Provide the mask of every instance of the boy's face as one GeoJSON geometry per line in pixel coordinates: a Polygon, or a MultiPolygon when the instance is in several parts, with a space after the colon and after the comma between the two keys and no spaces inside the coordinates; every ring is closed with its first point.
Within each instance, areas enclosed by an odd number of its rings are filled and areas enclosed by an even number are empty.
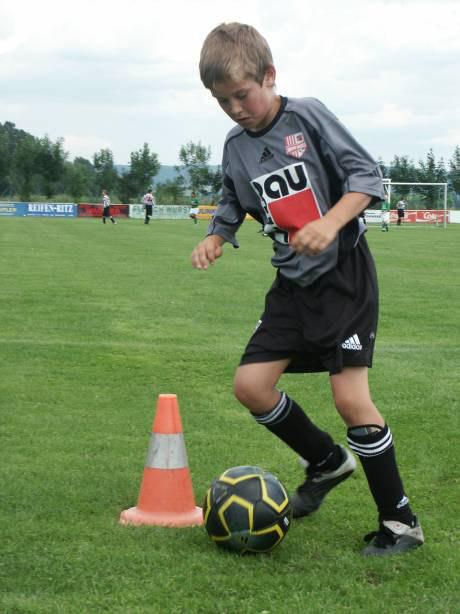
{"type": "Polygon", "coordinates": [[[246,130],[257,132],[265,128],[275,116],[280,106],[280,98],[275,94],[274,86],[276,73],[274,67],[268,69],[261,85],[252,79],[246,79],[238,81],[229,80],[216,84],[211,90],[212,95],[216,98],[220,106],[228,116],[246,130]]]}

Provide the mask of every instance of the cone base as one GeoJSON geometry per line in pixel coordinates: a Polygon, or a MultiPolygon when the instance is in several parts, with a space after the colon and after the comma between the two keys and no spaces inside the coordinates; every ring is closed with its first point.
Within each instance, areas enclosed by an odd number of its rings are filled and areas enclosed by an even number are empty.
{"type": "Polygon", "coordinates": [[[181,527],[198,526],[203,524],[203,515],[201,507],[197,507],[187,512],[147,512],[142,510],[137,507],[133,507],[125,510],[121,513],[119,522],[124,525],[152,525],[170,527],[181,527]]]}

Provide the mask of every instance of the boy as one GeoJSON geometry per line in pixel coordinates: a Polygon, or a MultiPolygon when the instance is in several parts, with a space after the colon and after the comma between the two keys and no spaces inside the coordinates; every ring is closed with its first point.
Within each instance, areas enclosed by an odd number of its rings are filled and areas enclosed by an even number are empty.
{"type": "Polygon", "coordinates": [[[289,99],[275,94],[276,73],[268,43],[254,28],[240,23],[218,25],[206,38],[200,56],[200,77],[227,115],[238,124],[227,134],[223,157],[223,196],[205,237],[192,252],[192,266],[205,270],[221,256],[225,241],[238,248],[235,234],[248,212],[273,240],[274,254],[272,264],[278,269],[275,281],[267,294],[264,313],[244,352],[234,380],[235,397],[251,411],[253,418],[281,439],[308,463],[305,482],[298,487],[291,499],[294,517],[306,516],[318,508],[329,491],[352,474],[356,464],[353,455],[310,421],[301,407],[275,386],[284,372],[328,372],[335,405],[347,427],[348,443],[361,462],[379,513],[379,529],[367,536],[363,555],[391,555],[415,548],[423,543],[423,532],[409,505],[397,467],[391,432],[371,399],[368,384],[368,369],[371,365],[377,324],[378,294],[374,265],[365,240],[359,214],[369,205],[383,198],[381,175],[376,163],[320,101],[311,98],[289,99]]]}
{"type": "Polygon", "coordinates": [[[381,228],[382,232],[389,232],[390,218],[390,205],[386,194],[381,202],[381,228]]]}
{"type": "Polygon", "coordinates": [[[143,201],[145,212],[144,224],[149,224],[151,217],[153,213],[153,207],[155,203],[153,194],[152,193],[152,189],[149,189],[143,197],[143,201]]]}
{"type": "Polygon", "coordinates": [[[199,206],[199,202],[197,197],[194,191],[192,191],[191,196],[191,207],[189,211],[189,217],[194,221],[194,225],[198,223],[199,206]]]}
{"type": "Polygon", "coordinates": [[[104,189],[103,191],[102,189],[103,209],[103,215],[102,220],[104,224],[106,223],[106,219],[110,217],[112,224],[116,224],[116,221],[111,214],[111,203],[110,198],[106,189],[104,189]]]}

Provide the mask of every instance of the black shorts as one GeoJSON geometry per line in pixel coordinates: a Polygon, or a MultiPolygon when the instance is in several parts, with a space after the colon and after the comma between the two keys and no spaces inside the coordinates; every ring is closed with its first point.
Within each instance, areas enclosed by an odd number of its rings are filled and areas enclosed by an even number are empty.
{"type": "Polygon", "coordinates": [[[331,375],[339,373],[344,367],[359,366],[371,367],[378,319],[378,288],[374,261],[363,236],[359,243],[336,267],[319,278],[310,286],[300,287],[278,273],[274,283],[265,298],[265,309],[241,359],[240,365],[252,363],[267,362],[290,358],[286,372],[319,372],[328,371],[331,375]]]}
{"type": "Polygon", "coordinates": [[[111,212],[110,207],[103,207],[103,217],[111,217],[111,212]]]}
{"type": "Polygon", "coordinates": [[[397,214],[399,218],[404,218],[405,216],[405,211],[402,209],[397,209],[397,214]]]}
{"type": "Polygon", "coordinates": [[[147,216],[151,216],[153,211],[153,206],[151,205],[145,205],[145,215],[147,216]]]}

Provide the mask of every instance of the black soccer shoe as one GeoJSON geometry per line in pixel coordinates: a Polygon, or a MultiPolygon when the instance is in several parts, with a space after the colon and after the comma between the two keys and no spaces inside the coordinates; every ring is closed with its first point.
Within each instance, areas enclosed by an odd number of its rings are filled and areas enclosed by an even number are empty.
{"type": "Polygon", "coordinates": [[[415,516],[411,526],[392,520],[385,520],[380,523],[379,530],[372,532],[365,536],[364,540],[370,544],[362,550],[363,556],[386,556],[403,553],[423,545],[424,539],[422,529],[415,516]]]}
{"type": "Polygon", "coordinates": [[[356,467],[356,460],[349,450],[340,445],[343,461],[336,470],[321,470],[313,468],[308,468],[306,472],[307,478],[303,484],[299,486],[291,498],[292,514],[294,518],[306,516],[317,510],[330,490],[349,477],[354,471],[356,467]]]}

